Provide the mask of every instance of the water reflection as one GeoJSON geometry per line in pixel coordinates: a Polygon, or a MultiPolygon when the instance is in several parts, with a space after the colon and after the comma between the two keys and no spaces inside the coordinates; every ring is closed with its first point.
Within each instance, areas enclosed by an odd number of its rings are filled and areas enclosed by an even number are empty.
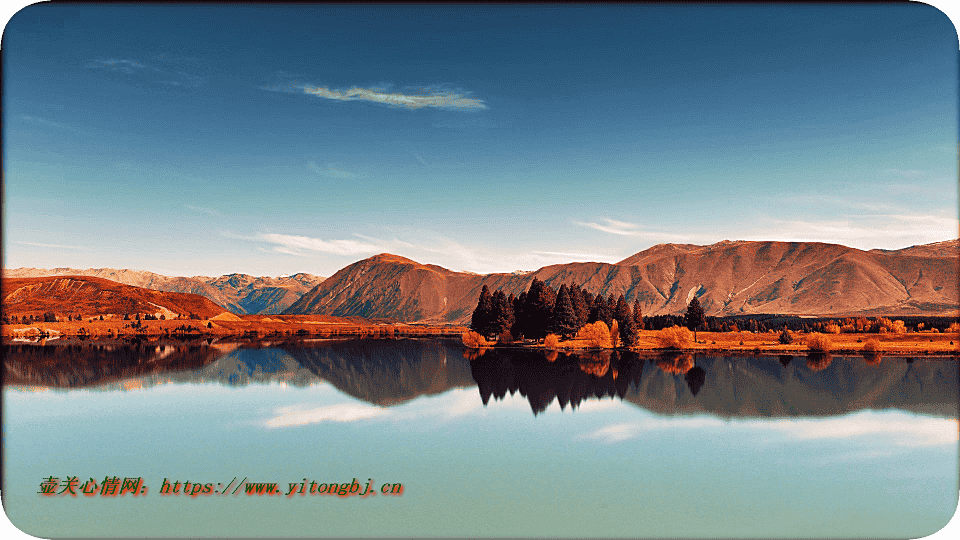
{"type": "Polygon", "coordinates": [[[495,407],[495,402],[518,393],[527,400],[534,415],[542,414],[555,400],[562,410],[579,408],[585,400],[616,398],[661,415],[708,414],[723,417],[780,417],[837,415],[865,409],[898,409],[947,417],[957,417],[958,367],[955,358],[888,358],[882,363],[879,354],[849,357],[812,354],[794,361],[794,356],[713,356],[671,353],[644,355],[626,351],[599,351],[580,353],[501,348],[466,349],[456,340],[430,339],[283,339],[222,342],[210,339],[174,340],[64,340],[44,343],[4,345],[4,385],[66,389],[81,388],[120,390],[170,383],[216,383],[232,386],[277,382],[301,387],[326,382],[345,394],[380,407],[391,407],[420,397],[476,386],[483,406],[495,407]]]}

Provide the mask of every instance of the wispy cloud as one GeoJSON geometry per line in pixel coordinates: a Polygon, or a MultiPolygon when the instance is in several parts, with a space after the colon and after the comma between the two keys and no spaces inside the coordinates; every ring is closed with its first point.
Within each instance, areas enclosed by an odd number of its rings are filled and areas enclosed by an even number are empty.
{"type": "MultiPolygon", "coordinates": [[[[354,87],[344,90],[336,90],[326,87],[305,85],[297,88],[306,94],[337,101],[366,101],[415,110],[428,107],[457,110],[466,110],[487,109],[485,103],[481,100],[469,97],[465,93],[446,90],[423,90],[419,93],[386,92],[377,89],[354,87]]],[[[273,90],[277,88],[266,88],[273,90]]]]}
{"type": "Polygon", "coordinates": [[[899,446],[919,446],[956,445],[958,441],[958,423],[956,419],[929,418],[915,418],[904,415],[876,415],[868,413],[863,413],[839,418],[823,419],[782,420],[765,424],[757,427],[781,432],[799,440],[822,439],[836,439],[869,436],[884,436],[890,438],[892,444],[899,446]]]}
{"type": "Polygon", "coordinates": [[[609,425],[582,436],[583,439],[595,439],[607,443],[613,443],[635,438],[646,432],[657,430],[689,430],[723,426],[724,422],[716,418],[704,417],[697,417],[693,418],[650,418],[635,422],[628,422],[609,425]]]}
{"type": "Polygon", "coordinates": [[[659,241],[690,241],[694,239],[695,235],[671,233],[662,231],[646,230],[642,230],[639,225],[631,223],[609,219],[603,219],[604,224],[589,222],[585,222],[573,221],[577,225],[587,227],[607,233],[616,235],[637,237],[659,241]]]}
{"type": "Polygon", "coordinates": [[[632,236],[638,236],[642,233],[637,230],[638,225],[626,222],[618,221],[610,219],[604,219],[606,225],[595,223],[575,222],[577,225],[589,227],[600,231],[612,234],[632,236]]]}
{"type": "Polygon", "coordinates": [[[572,262],[615,262],[621,259],[623,257],[612,257],[608,255],[577,253],[542,251],[531,251],[532,254],[548,256],[549,257],[562,257],[564,260],[572,262]]]}
{"type": "Polygon", "coordinates": [[[20,115],[19,118],[25,121],[58,129],[65,130],[81,134],[86,134],[83,131],[63,123],[53,121],[40,117],[28,115],[20,115]]]}
{"type": "Polygon", "coordinates": [[[301,426],[323,422],[349,422],[377,417],[388,414],[388,410],[384,408],[360,404],[338,404],[310,409],[303,409],[295,407],[285,407],[277,409],[274,417],[266,421],[265,425],[272,428],[279,427],[301,426]]]}
{"type": "Polygon", "coordinates": [[[772,220],[773,226],[767,227],[742,237],[747,240],[815,241],[841,244],[862,249],[884,248],[893,249],[957,238],[960,230],[960,221],[955,217],[932,214],[873,214],[853,216],[840,220],[772,220]]]}
{"type": "Polygon", "coordinates": [[[413,157],[418,161],[425,166],[429,167],[430,165],[419,155],[415,153],[412,153],[413,157]]]}
{"type": "Polygon", "coordinates": [[[329,164],[324,167],[317,165],[314,161],[308,162],[308,166],[312,171],[321,176],[338,179],[358,179],[366,177],[364,175],[348,171],[337,167],[332,164],[329,164]]]}
{"type": "Polygon", "coordinates": [[[132,60],[111,58],[109,59],[99,59],[88,64],[88,67],[94,68],[107,69],[115,71],[120,71],[129,74],[145,69],[147,66],[143,63],[132,60]]]}
{"type": "Polygon", "coordinates": [[[118,72],[128,75],[136,75],[136,79],[154,84],[159,84],[178,87],[197,87],[204,83],[204,77],[182,70],[179,61],[161,55],[152,57],[164,66],[162,67],[135,60],[114,58],[93,60],[86,67],[103,71],[118,72]]]}
{"type": "Polygon", "coordinates": [[[352,255],[377,252],[378,247],[372,244],[349,240],[323,240],[319,238],[271,233],[256,235],[255,239],[265,241],[276,244],[275,251],[282,253],[294,255],[305,255],[312,252],[340,255],[352,255]]]}
{"type": "Polygon", "coordinates": [[[41,247],[62,249],[83,250],[90,249],[85,247],[68,245],[50,244],[33,242],[23,241],[15,241],[14,243],[23,245],[27,245],[41,247]]]}
{"type": "Polygon", "coordinates": [[[792,440],[812,440],[839,439],[863,437],[883,438],[891,445],[906,447],[956,445],[958,441],[958,424],[956,419],[928,418],[918,418],[902,413],[879,413],[869,411],[842,417],[823,419],[792,419],[725,421],[717,418],[706,417],[678,418],[649,418],[638,421],[612,424],[583,435],[580,439],[592,439],[607,443],[614,443],[636,438],[647,432],[657,430],[699,430],[707,428],[740,429],[762,434],[781,434],[792,440]]]}

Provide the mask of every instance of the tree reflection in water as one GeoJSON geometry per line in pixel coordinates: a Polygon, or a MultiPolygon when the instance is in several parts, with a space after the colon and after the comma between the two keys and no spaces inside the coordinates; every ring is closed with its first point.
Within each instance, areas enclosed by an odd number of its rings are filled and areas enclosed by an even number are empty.
{"type": "Polygon", "coordinates": [[[832,357],[829,353],[817,352],[812,352],[807,355],[806,364],[809,369],[816,372],[824,370],[832,364],[832,357]]]}

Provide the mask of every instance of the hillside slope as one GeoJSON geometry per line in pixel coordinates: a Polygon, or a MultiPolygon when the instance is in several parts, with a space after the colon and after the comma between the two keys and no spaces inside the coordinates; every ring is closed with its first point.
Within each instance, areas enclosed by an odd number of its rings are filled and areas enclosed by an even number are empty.
{"type": "Polygon", "coordinates": [[[171,277],[151,272],[126,269],[98,268],[85,269],[61,268],[48,269],[18,268],[3,271],[3,278],[23,278],[72,275],[98,277],[128,285],[161,291],[199,294],[237,314],[278,314],[291,305],[305,293],[321,282],[324,278],[304,273],[283,277],[256,277],[243,274],[231,274],[214,278],[202,276],[188,277],[171,277]]]}
{"type": "Polygon", "coordinates": [[[59,317],[78,315],[88,317],[103,315],[146,314],[163,315],[169,319],[180,315],[187,316],[192,313],[206,319],[228,311],[207,298],[196,294],[157,291],[123,284],[100,278],[85,276],[50,276],[48,277],[3,279],[0,289],[4,314],[21,317],[33,315],[40,317],[46,312],[53,312],[59,317]]]}
{"type": "Polygon", "coordinates": [[[891,251],[865,251],[840,245],[808,242],[784,242],[726,241],[707,246],[659,244],[616,263],[575,263],[552,265],[525,274],[469,274],[423,264],[396,255],[382,254],[348,265],[307,293],[284,312],[292,314],[318,314],[435,322],[468,322],[483,285],[515,295],[526,290],[535,277],[556,288],[562,283],[576,283],[592,293],[624,295],[629,303],[638,298],[645,315],[681,313],[692,298],[697,296],[708,315],[775,313],[802,315],[905,314],[947,315],[958,312],[958,240],[891,251]]]}

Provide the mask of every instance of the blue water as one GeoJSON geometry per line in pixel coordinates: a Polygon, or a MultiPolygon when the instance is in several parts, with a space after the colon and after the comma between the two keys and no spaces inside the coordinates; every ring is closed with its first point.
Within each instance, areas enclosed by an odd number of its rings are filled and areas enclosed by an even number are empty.
{"type": "Polygon", "coordinates": [[[863,359],[836,358],[827,369],[811,370],[800,356],[785,365],[776,358],[694,358],[705,374],[699,386],[686,374],[663,370],[652,358],[617,362],[601,377],[603,357],[584,370],[574,359],[562,357],[554,362],[493,352],[469,362],[456,342],[422,340],[414,343],[386,342],[314,343],[304,351],[294,346],[227,349],[199,368],[86,381],[81,378],[102,368],[82,368],[71,386],[18,384],[4,387],[4,506],[12,522],[23,530],[39,537],[100,536],[275,536],[824,537],[918,537],[935,532],[955,514],[958,488],[958,424],[956,414],[956,360],[884,359],[882,365],[866,365],[863,359]],[[140,496],[44,496],[37,493],[44,478],[104,481],[104,477],[142,478],[148,492],[140,496]],[[245,478],[250,482],[277,482],[281,495],[161,495],[163,480],[208,484],[216,491],[245,478]],[[291,483],[351,483],[378,490],[371,496],[287,495],[291,483]],[[585,397],[575,409],[543,394],[601,388],[613,389],[601,398],[585,397]],[[380,494],[382,485],[403,484],[402,494],[380,494]],[[502,399],[481,389],[491,385],[505,389],[502,399]],[[568,389],[541,389],[560,380],[568,389]]]}

